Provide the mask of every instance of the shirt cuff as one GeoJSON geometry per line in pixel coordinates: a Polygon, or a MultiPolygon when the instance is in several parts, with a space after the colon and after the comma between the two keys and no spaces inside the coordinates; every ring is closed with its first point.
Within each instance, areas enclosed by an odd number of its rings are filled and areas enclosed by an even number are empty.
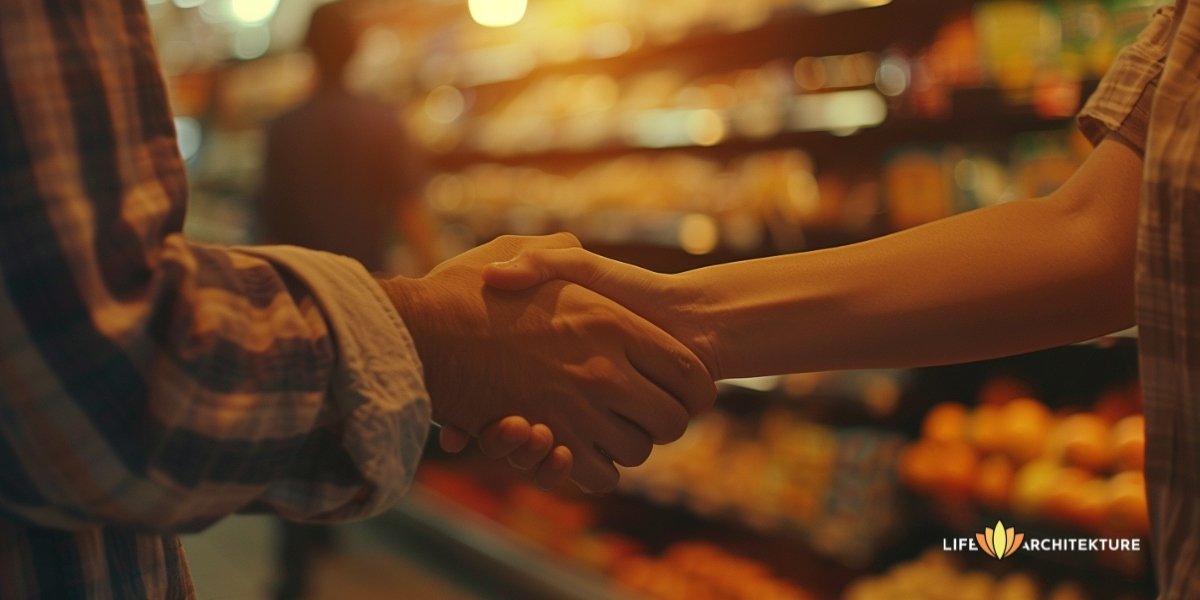
{"type": "Polygon", "coordinates": [[[1174,9],[1167,7],[1158,10],[1149,25],[1144,29],[1135,42],[1123,50],[1080,112],[1078,122],[1081,132],[1096,146],[1109,132],[1116,132],[1141,150],[1145,149],[1151,107],[1156,87],[1171,40],[1174,9]]]}
{"type": "Polygon", "coordinates": [[[234,249],[266,260],[286,270],[313,294],[320,306],[332,335],[337,357],[329,400],[340,421],[345,449],[368,485],[351,504],[320,516],[320,520],[338,520],[371,516],[395,505],[410,487],[430,428],[431,409],[423,378],[423,369],[410,333],[380,286],[355,260],[329,253],[289,246],[254,246],[234,249]]]}

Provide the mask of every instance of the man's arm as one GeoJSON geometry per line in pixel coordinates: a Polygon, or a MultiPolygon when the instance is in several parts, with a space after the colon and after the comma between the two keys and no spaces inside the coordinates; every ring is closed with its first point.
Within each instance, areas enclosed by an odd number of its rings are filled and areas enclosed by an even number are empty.
{"type": "MultiPolygon", "coordinates": [[[[464,289],[442,279],[382,286],[351,259],[290,247],[228,249],[191,243],[180,235],[187,185],[142,3],[62,3],[18,0],[0,3],[0,512],[8,518],[61,529],[109,524],[158,530],[196,528],[240,509],[268,509],[295,519],[330,520],[369,516],[392,506],[411,481],[432,412],[423,384],[423,366],[445,393],[433,402],[436,412],[471,433],[514,412],[573,435],[574,455],[588,457],[593,487],[611,486],[611,463],[596,458],[598,443],[612,458],[633,463],[644,440],[680,434],[686,416],[677,398],[702,406],[712,394],[702,367],[686,349],[646,343],[644,333],[658,331],[579,289],[559,291],[575,310],[558,312],[553,298],[527,313],[510,301],[502,310],[521,319],[520,332],[541,344],[527,353],[511,338],[504,364],[480,364],[454,352],[454,338],[439,337],[434,324],[469,333],[458,339],[486,344],[488,303],[480,313],[481,280],[465,276],[463,262],[446,265],[464,289]],[[631,359],[607,373],[628,377],[588,388],[618,400],[642,389],[650,395],[620,415],[618,406],[596,402],[593,415],[570,410],[588,401],[565,383],[597,378],[588,369],[521,369],[530,359],[589,348],[579,339],[552,335],[583,319],[588,325],[574,333],[600,333],[611,356],[619,349],[672,357],[674,372],[653,370],[663,357],[631,359]],[[524,404],[483,404],[498,392],[532,391],[524,404]],[[630,374],[640,362],[658,374],[658,384],[630,374]],[[477,396],[454,396],[454,378],[474,386],[477,396]],[[406,304],[406,318],[422,339],[416,342],[392,301],[406,304]],[[470,324],[451,304],[469,307],[470,324]]],[[[523,246],[510,240],[510,254],[487,253],[488,261],[508,258],[523,246]]]]}
{"type": "Polygon", "coordinates": [[[688,344],[718,377],[863,367],[898,367],[948,363],[999,356],[1082,340],[1130,326],[1133,322],[1133,288],[1135,239],[1142,164],[1137,151],[1110,135],[1090,156],[1070,180],[1050,197],[1020,201],[963,214],[867,242],[839,248],[714,266],[674,276],[658,274],[596,257],[576,249],[528,252],[509,264],[489,267],[484,276],[491,285],[514,289],[552,278],[565,278],[597,291],[638,312],[688,344]]]}

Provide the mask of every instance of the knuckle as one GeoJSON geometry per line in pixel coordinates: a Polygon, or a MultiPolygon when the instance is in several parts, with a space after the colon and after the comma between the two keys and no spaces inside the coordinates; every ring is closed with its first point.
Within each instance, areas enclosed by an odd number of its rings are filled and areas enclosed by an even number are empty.
{"type": "Polygon", "coordinates": [[[581,246],[581,243],[577,236],[570,232],[563,231],[549,236],[552,240],[567,246],[569,246],[577,248],[581,246]]]}

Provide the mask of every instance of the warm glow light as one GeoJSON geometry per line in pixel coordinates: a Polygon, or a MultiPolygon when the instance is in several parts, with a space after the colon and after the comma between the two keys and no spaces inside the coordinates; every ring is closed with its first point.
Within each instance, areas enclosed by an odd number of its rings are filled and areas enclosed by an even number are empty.
{"type": "Polygon", "coordinates": [[[726,130],[724,122],[716,112],[710,109],[701,109],[690,112],[687,122],[687,129],[688,137],[695,143],[701,146],[714,146],[725,138],[726,130]]]}
{"type": "Polygon", "coordinates": [[[863,127],[872,127],[880,124],[887,118],[887,105],[882,96],[874,90],[860,89],[818,94],[808,94],[794,97],[792,103],[792,129],[798,131],[824,130],[839,135],[849,135],[863,127]]]}
{"type": "Polygon", "coordinates": [[[230,13],[236,20],[246,24],[260,23],[270,18],[274,13],[280,0],[230,0],[230,13]]]}
{"type": "Polygon", "coordinates": [[[707,215],[694,213],[685,216],[680,222],[678,232],[678,240],[680,245],[686,252],[696,255],[708,254],[716,248],[719,238],[719,233],[717,224],[713,218],[707,215]]]}
{"type": "Polygon", "coordinates": [[[504,27],[516,24],[523,18],[527,5],[527,0],[468,0],[468,6],[471,17],[478,24],[489,27],[504,27]]]}
{"type": "Polygon", "coordinates": [[[443,124],[448,124],[456,120],[464,113],[465,101],[463,96],[457,88],[447,85],[442,85],[431,90],[424,103],[424,109],[427,116],[433,121],[443,124]]]}
{"type": "Polygon", "coordinates": [[[232,54],[238,59],[249,60],[263,56],[269,50],[271,41],[269,29],[264,25],[242,28],[233,35],[232,54]]]}

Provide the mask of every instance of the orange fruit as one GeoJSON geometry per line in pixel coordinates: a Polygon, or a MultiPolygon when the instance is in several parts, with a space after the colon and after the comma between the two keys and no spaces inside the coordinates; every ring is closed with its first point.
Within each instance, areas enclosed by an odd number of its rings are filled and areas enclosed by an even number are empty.
{"type": "Polygon", "coordinates": [[[1025,381],[1009,376],[994,376],[987,380],[981,387],[978,394],[978,404],[983,405],[990,405],[999,406],[1019,398],[1026,398],[1034,395],[1034,391],[1025,381]]]}
{"type": "Polygon", "coordinates": [[[1046,495],[1043,507],[1044,516],[1050,519],[1065,522],[1072,522],[1078,506],[1084,503],[1083,492],[1084,485],[1093,479],[1090,473],[1081,469],[1070,467],[1060,469],[1055,487],[1046,495]]]}
{"type": "Polygon", "coordinates": [[[1107,521],[1114,531],[1124,535],[1139,536],[1146,535],[1149,531],[1149,515],[1143,475],[1139,472],[1125,472],[1115,475],[1107,484],[1107,521]]]}
{"type": "Polygon", "coordinates": [[[1111,431],[1111,443],[1114,455],[1114,462],[1117,468],[1123,470],[1140,470],[1144,469],[1145,451],[1145,427],[1144,418],[1140,415],[1133,415],[1116,422],[1111,431]]]}
{"type": "Polygon", "coordinates": [[[938,455],[935,442],[921,440],[909,445],[902,451],[898,461],[898,469],[901,480],[913,490],[922,491],[931,491],[938,478],[938,455]]]}
{"type": "Polygon", "coordinates": [[[1002,411],[998,405],[984,404],[975,408],[968,417],[968,438],[980,452],[987,453],[1000,451],[1003,445],[1003,432],[1000,426],[1002,411]]]}
{"type": "Polygon", "coordinates": [[[922,428],[922,433],[925,438],[940,442],[959,442],[967,440],[968,411],[963,405],[955,403],[942,403],[933,407],[926,416],[922,428]]]}
{"type": "Polygon", "coordinates": [[[977,473],[978,457],[973,447],[963,442],[941,444],[933,451],[937,453],[935,489],[944,497],[964,498],[969,496],[975,483],[977,473]]]}
{"type": "Polygon", "coordinates": [[[1050,496],[1058,486],[1063,469],[1054,461],[1046,459],[1039,459],[1028,463],[1019,468],[1015,479],[1012,495],[1012,503],[1014,511],[1020,516],[1040,516],[1050,496]]]}
{"type": "Polygon", "coordinates": [[[1011,500],[1015,475],[1015,469],[1010,459],[1001,454],[992,454],[980,461],[973,489],[974,498],[981,504],[990,508],[1005,508],[1009,506],[1011,500]]]}
{"type": "Polygon", "coordinates": [[[1100,473],[1108,469],[1112,461],[1113,454],[1110,431],[1106,422],[1100,416],[1090,413],[1078,413],[1064,418],[1054,427],[1050,442],[1051,454],[1067,464],[1100,473]]]}
{"type": "Polygon", "coordinates": [[[1047,438],[1053,424],[1053,419],[1048,409],[1041,403],[1031,398],[1022,398],[1010,402],[1002,407],[999,417],[999,426],[1002,433],[1001,446],[1006,453],[1019,463],[1025,463],[1042,455],[1046,446],[1047,438]]]}

